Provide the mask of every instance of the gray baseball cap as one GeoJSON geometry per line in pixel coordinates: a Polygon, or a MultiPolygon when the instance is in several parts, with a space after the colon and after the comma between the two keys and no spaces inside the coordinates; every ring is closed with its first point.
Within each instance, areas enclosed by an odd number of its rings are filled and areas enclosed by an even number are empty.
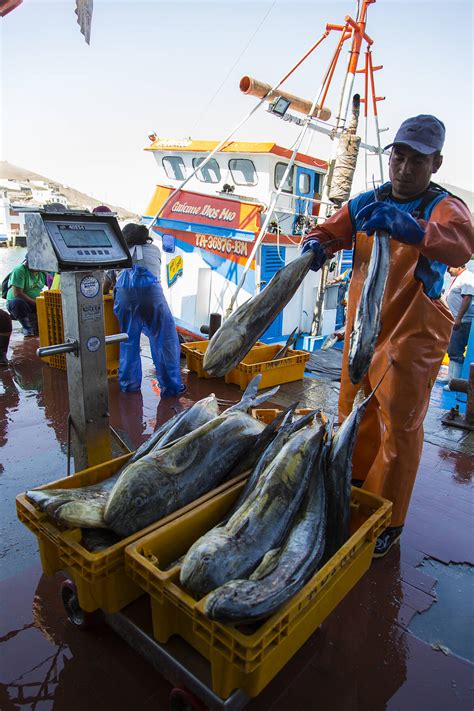
{"type": "Polygon", "coordinates": [[[432,154],[437,151],[441,151],[443,147],[445,138],[445,126],[440,120],[431,115],[420,115],[406,119],[401,125],[396,134],[394,141],[385,147],[385,150],[392,146],[401,145],[406,145],[416,151],[425,155],[432,154]]]}

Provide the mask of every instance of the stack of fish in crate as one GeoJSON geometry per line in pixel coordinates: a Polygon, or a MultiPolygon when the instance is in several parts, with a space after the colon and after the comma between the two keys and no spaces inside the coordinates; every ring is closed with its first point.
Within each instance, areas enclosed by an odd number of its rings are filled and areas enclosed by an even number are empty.
{"type": "Polygon", "coordinates": [[[391,504],[366,492],[350,489],[350,462],[355,434],[367,401],[357,406],[338,432],[321,412],[296,412],[294,406],[278,413],[261,411],[257,407],[277,391],[258,394],[261,374],[249,384],[240,402],[220,414],[213,394],[166,422],[134,453],[16,497],[18,516],[38,537],[44,572],[68,571],[77,586],[79,605],[86,611],[116,612],[145,592],[152,604],[154,638],[163,643],[177,633],[210,661],[214,692],[225,698],[236,688],[244,689],[250,697],[258,694],[369,567],[377,535],[388,524],[391,504]]]}

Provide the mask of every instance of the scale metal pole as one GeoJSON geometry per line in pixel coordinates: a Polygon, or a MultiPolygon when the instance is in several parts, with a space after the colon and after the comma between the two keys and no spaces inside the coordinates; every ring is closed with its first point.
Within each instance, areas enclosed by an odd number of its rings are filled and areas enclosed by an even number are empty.
{"type": "Polygon", "coordinates": [[[77,349],[66,354],[69,400],[72,423],[71,443],[76,472],[111,459],[112,455],[109,426],[108,389],[102,288],[103,280],[103,271],[89,271],[61,272],[62,305],[65,341],[77,341],[77,349]]]}

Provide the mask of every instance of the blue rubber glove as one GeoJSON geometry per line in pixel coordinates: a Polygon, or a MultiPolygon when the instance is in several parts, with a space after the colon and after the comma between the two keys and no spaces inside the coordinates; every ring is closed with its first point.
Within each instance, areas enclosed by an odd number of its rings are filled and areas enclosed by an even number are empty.
{"type": "Polygon", "coordinates": [[[314,253],[313,260],[310,267],[311,270],[316,272],[323,266],[327,258],[326,252],[323,246],[317,239],[310,239],[305,241],[302,247],[302,255],[310,250],[314,253]]]}
{"type": "Polygon", "coordinates": [[[362,209],[357,215],[356,219],[364,219],[363,229],[368,235],[372,235],[377,230],[383,230],[391,234],[392,237],[398,241],[410,245],[416,245],[420,244],[424,237],[424,230],[415,219],[409,214],[399,209],[395,206],[384,202],[373,202],[362,209]]]}

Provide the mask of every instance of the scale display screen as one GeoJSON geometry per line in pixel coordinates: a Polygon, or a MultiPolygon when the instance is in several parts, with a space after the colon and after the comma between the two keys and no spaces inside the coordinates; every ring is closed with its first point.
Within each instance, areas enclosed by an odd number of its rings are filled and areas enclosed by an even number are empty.
{"type": "Polygon", "coordinates": [[[98,229],[88,229],[85,225],[79,224],[59,224],[58,228],[66,246],[73,248],[77,247],[84,248],[95,248],[93,247],[103,248],[112,247],[112,243],[105,230],[100,228],[98,229]]]}

